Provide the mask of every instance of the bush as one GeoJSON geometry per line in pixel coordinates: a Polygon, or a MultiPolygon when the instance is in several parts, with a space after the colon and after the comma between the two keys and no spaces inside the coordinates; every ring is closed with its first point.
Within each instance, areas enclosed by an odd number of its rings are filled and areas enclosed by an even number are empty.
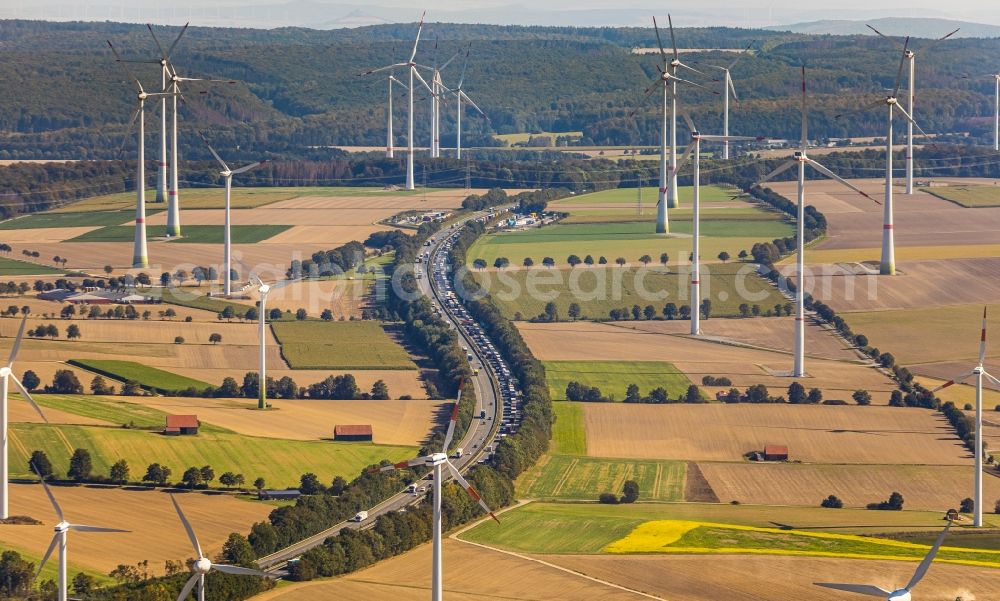
{"type": "Polygon", "coordinates": [[[959,511],[962,513],[970,514],[974,512],[974,500],[968,497],[961,500],[960,505],[959,511]]]}
{"type": "Polygon", "coordinates": [[[843,502],[836,495],[830,495],[821,502],[821,507],[828,508],[834,508],[839,509],[843,507],[843,502]]]}
{"type": "Polygon", "coordinates": [[[853,400],[859,405],[867,406],[871,404],[871,394],[866,390],[856,390],[852,395],[853,400]]]}
{"type": "Polygon", "coordinates": [[[618,497],[614,494],[610,492],[604,492],[599,495],[599,502],[603,504],[618,504],[618,497]]]}
{"type": "Polygon", "coordinates": [[[867,505],[867,509],[874,510],[902,510],[904,502],[903,496],[898,492],[892,492],[887,501],[875,503],[871,503],[867,505]]]}
{"type": "Polygon", "coordinates": [[[624,483],[623,494],[620,500],[621,503],[634,503],[639,497],[639,488],[638,483],[633,480],[629,480],[624,483]]]}

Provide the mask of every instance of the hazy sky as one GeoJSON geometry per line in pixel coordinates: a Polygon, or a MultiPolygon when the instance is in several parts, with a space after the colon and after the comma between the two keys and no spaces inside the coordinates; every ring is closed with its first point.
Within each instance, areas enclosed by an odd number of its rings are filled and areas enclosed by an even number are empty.
{"type": "Polygon", "coordinates": [[[822,19],[867,19],[890,16],[951,18],[1000,25],[1000,3],[995,0],[952,0],[946,4],[939,1],[917,0],[843,0],[819,3],[812,0],[675,0],[671,2],[640,0],[546,0],[542,2],[523,0],[212,0],[36,0],[0,0],[0,18],[22,18],[60,20],[108,20],[175,24],[191,19],[195,24],[264,27],[298,25],[324,28],[416,20],[421,9],[427,8],[429,20],[495,23],[589,25],[638,25],[640,18],[669,11],[684,25],[767,26],[822,19]]]}

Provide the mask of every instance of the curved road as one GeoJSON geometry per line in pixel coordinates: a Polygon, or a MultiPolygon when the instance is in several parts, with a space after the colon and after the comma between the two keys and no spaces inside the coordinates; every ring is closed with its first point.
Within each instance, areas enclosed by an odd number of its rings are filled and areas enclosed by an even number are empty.
{"type": "MultiPolygon", "coordinates": [[[[424,246],[421,252],[429,252],[428,260],[413,267],[420,276],[418,282],[421,292],[432,299],[441,312],[442,317],[456,329],[463,344],[474,357],[471,363],[480,370],[473,380],[477,403],[470,426],[458,446],[465,450],[463,456],[452,461],[463,474],[482,458],[486,447],[491,443],[503,415],[503,405],[495,365],[506,368],[500,355],[474,338],[474,330],[482,332],[473,324],[462,325],[469,320],[447,305],[448,293],[453,291],[449,276],[447,255],[451,244],[468,221],[485,217],[485,213],[475,213],[438,232],[432,239],[430,246],[424,246]],[[483,410],[488,419],[478,418],[483,410]]],[[[288,562],[310,549],[320,546],[328,538],[337,534],[344,528],[365,529],[373,526],[377,517],[386,513],[402,510],[421,501],[425,493],[415,494],[403,490],[368,511],[368,518],[361,522],[345,521],[267,556],[260,558],[256,562],[260,569],[280,574],[288,562]]]]}

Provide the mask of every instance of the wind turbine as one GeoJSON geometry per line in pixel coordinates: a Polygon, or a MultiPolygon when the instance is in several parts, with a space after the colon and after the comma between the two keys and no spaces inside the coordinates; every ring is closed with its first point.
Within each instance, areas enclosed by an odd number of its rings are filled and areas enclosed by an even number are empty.
{"type": "Polygon", "coordinates": [[[456,143],[456,158],[461,159],[462,148],[461,144],[462,134],[462,129],[463,101],[467,102],[490,123],[489,118],[463,90],[464,81],[469,55],[471,51],[471,43],[469,48],[466,52],[465,60],[460,78],[456,87],[450,90],[456,98],[457,102],[457,109],[456,122],[457,126],[456,143]]]}
{"type": "Polygon", "coordinates": [[[801,131],[800,148],[793,158],[774,169],[755,185],[759,185],[770,180],[794,166],[798,166],[798,182],[796,228],[797,232],[796,274],[797,278],[796,295],[796,309],[794,347],[793,377],[802,377],[806,376],[804,359],[805,337],[804,289],[805,203],[805,173],[807,164],[821,174],[840,183],[848,188],[878,204],[876,200],[846,180],[840,177],[807,155],[808,139],[808,126],[805,66],[801,66],[801,131]]]}
{"type": "Polygon", "coordinates": [[[983,505],[983,482],[982,478],[983,466],[982,416],[983,398],[983,376],[995,384],[1000,385],[1000,380],[985,371],[984,365],[986,350],[987,311],[984,306],[978,365],[974,369],[959,376],[934,389],[933,393],[975,376],[976,382],[975,433],[974,445],[975,449],[974,510],[974,527],[982,527],[983,505]]]}
{"type": "Polygon", "coordinates": [[[0,368],[0,401],[3,405],[0,409],[0,427],[2,431],[3,440],[0,455],[0,471],[2,471],[2,485],[0,485],[0,519],[7,519],[9,515],[9,485],[8,481],[9,473],[8,448],[8,409],[9,383],[12,379],[23,398],[30,404],[47,424],[47,418],[20,381],[12,371],[13,363],[16,358],[23,336],[28,316],[26,314],[23,319],[14,343],[6,366],[0,368]]]}
{"type": "Polygon", "coordinates": [[[197,558],[190,564],[192,575],[181,590],[176,601],[185,601],[197,584],[198,586],[198,601],[205,601],[205,576],[213,570],[229,574],[275,578],[270,574],[252,569],[230,565],[214,563],[205,556],[198,540],[190,523],[184,514],[174,495],[170,494],[170,498],[178,515],[197,554],[197,558]]]}
{"type": "MultiPolygon", "coordinates": [[[[908,100],[907,111],[911,118],[907,123],[906,179],[906,195],[913,195],[913,123],[915,95],[915,62],[916,54],[904,45],[900,45],[896,40],[885,35],[870,25],[865,25],[879,36],[892,42],[902,50],[904,56],[908,61],[908,100]]],[[[928,50],[933,46],[949,38],[960,30],[958,28],[932,42],[923,49],[928,50]]]]}
{"type": "MultiPolygon", "coordinates": [[[[907,59],[909,36],[904,43],[894,87],[891,94],[864,107],[860,111],[870,109],[885,104],[887,111],[886,158],[885,179],[885,196],[883,208],[883,223],[882,254],[880,264],[880,275],[895,275],[893,217],[893,174],[892,170],[893,156],[893,123],[894,111],[899,111],[905,119],[923,135],[927,135],[913,119],[910,114],[899,105],[897,97],[900,87],[904,63],[907,59]]],[[[838,118],[844,115],[837,115],[838,118]]]]}
{"type": "Polygon", "coordinates": [[[243,173],[266,163],[266,160],[257,161],[240,168],[233,170],[222,160],[200,131],[199,135],[223,169],[220,173],[225,179],[225,206],[224,229],[224,293],[227,298],[231,295],[231,187],[233,175],[243,173]]]}
{"type": "Polygon", "coordinates": [[[67,540],[69,531],[89,532],[124,533],[131,531],[120,529],[68,523],[58,503],[48,487],[42,478],[41,483],[46,494],[60,521],[54,527],[55,533],[46,552],[40,561],[36,578],[41,572],[47,561],[57,546],[59,550],[58,559],[58,601],[67,601],[68,597],[67,576],[67,540]]]}
{"type": "Polygon", "coordinates": [[[150,97],[173,96],[177,99],[175,94],[166,92],[154,93],[147,93],[138,79],[123,61],[110,41],[107,41],[117,61],[137,86],[137,104],[126,133],[126,139],[138,117],[138,149],[136,182],[137,202],[135,224],[136,224],[132,268],[145,268],[149,267],[148,258],[145,217],[145,163],[144,140],[145,133],[144,120],[145,100],[150,97]]]}
{"type": "MultiPolygon", "coordinates": [[[[736,64],[751,48],[753,43],[751,43],[742,51],[737,56],[728,66],[724,67],[712,65],[711,67],[723,71],[723,92],[722,90],[724,110],[723,119],[723,136],[729,136],[729,96],[731,94],[734,101],[738,102],[738,98],[731,77],[731,70],[736,64]]],[[[729,141],[723,141],[723,159],[727,161],[730,157],[729,148],[729,141]]]]}
{"type": "Polygon", "coordinates": [[[669,57],[663,46],[655,17],[653,17],[654,28],[660,53],[664,63],[663,68],[657,67],[660,73],[659,79],[646,89],[644,95],[649,96],[661,85],[663,93],[661,116],[662,120],[661,133],[659,173],[660,177],[657,207],[656,233],[669,233],[669,222],[667,209],[676,207],[677,190],[676,181],[677,153],[676,127],[677,105],[676,81],[698,87],[704,87],[699,84],[677,77],[676,72],[680,66],[697,73],[701,72],[686,65],[679,60],[671,22],[671,37],[673,44],[673,60],[669,57]],[[668,101],[670,105],[669,142],[669,172],[668,169],[668,101]]]}
{"type": "Polygon", "coordinates": [[[826,588],[882,598],[888,601],[908,601],[912,599],[911,592],[925,575],[939,550],[953,522],[954,514],[949,512],[947,524],[938,537],[934,545],[918,566],[915,572],[905,587],[893,591],[889,591],[875,585],[829,583],[818,582],[813,584],[826,588]]]}
{"type": "MultiPolygon", "coordinates": [[[[168,189],[173,192],[174,198],[168,198],[167,171],[168,162],[167,155],[167,100],[165,95],[161,100],[161,116],[160,157],[158,165],[158,180],[156,202],[159,203],[169,199],[168,206],[176,200],[176,180],[172,179],[175,187],[168,189]]],[[[160,53],[160,58],[155,61],[148,61],[159,64],[161,68],[162,91],[167,91],[168,82],[171,77],[171,68],[169,57],[188,28],[189,23],[186,23],[165,53],[152,28],[151,24],[146,24],[160,53]]],[[[176,145],[176,116],[174,122],[174,129],[173,144],[176,145]]],[[[173,109],[176,113],[176,102],[173,109]]],[[[176,152],[174,158],[176,161],[176,152]]]]}
{"type": "Polygon", "coordinates": [[[267,389],[266,382],[266,303],[269,292],[286,286],[300,280],[283,280],[273,284],[265,284],[257,275],[251,275],[250,280],[240,291],[244,292],[256,288],[260,294],[259,313],[259,379],[258,386],[259,390],[258,401],[258,409],[265,409],[267,389]]]}
{"type": "Polygon", "coordinates": [[[441,73],[462,51],[457,52],[443,64],[432,68],[431,94],[432,106],[432,149],[431,156],[434,158],[440,158],[440,142],[441,130],[440,109],[442,102],[442,97],[445,92],[451,91],[443,83],[441,73]]]}
{"type": "Polygon", "coordinates": [[[406,62],[393,64],[385,67],[369,70],[360,75],[364,76],[398,67],[407,67],[409,71],[408,100],[408,150],[407,163],[406,190],[415,190],[414,179],[414,78],[418,79],[426,88],[431,89],[427,83],[418,72],[415,59],[426,12],[424,11],[418,25],[418,29],[411,55],[406,62]]]}
{"type": "Polygon", "coordinates": [[[434,453],[372,470],[384,472],[421,466],[432,467],[433,489],[433,526],[432,593],[432,601],[441,601],[443,593],[442,572],[442,553],[441,549],[442,529],[441,497],[442,491],[443,467],[447,468],[456,481],[464,488],[469,496],[478,503],[489,516],[499,523],[495,515],[478,493],[449,460],[447,452],[453,438],[457,422],[463,386],[460,382],[458,396],[453,406],[447,431],[441,452],[434,453]]]}
{"type": "Polygon", "coordinates": [[[386,158],[394,158],[394,144],[393,121],[393,83],[400,85],[408,90],[406,84],[395,78],[394,73],[390,73],[388,80],[388,100],[387,123],[387,137],[386,158]]]}
{"type": "Polygon", "coordinates": [[[702,141],[725,143],[726,148],[731,141],[760,141],[768,138],[761,136],[756,137],[719,135],[704,135],[700,133],[691,119],[687,114],[682,112],[682,116],[691,133],[691,141],[677,165],[677,170],[693,155],[693,199],[692,264],[690,294],[691,320],[691,336],[697,336],[701,335],[700,324],[700,308],[701,304],[700,281],[700,152],[702,141]]]}

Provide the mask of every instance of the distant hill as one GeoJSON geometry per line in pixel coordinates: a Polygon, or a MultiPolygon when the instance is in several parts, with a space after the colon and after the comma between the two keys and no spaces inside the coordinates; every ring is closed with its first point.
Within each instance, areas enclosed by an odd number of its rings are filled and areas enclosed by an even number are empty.
{"type": "Polygon", "coordinates": [[[866,24],[870,24],[886,35],[895,36],[907,36],[923,38],[938,38],[957,28],[961,30],[952,37],[975,38],[1000,38],[1000,26],[970,22],[936,18],[879,18],[867,21],[857,20],[823,20],[768,27],[764,28],[773,31],[788,31],[797,33],[817,35],[850,35],[873,34],[866,24]]]}

